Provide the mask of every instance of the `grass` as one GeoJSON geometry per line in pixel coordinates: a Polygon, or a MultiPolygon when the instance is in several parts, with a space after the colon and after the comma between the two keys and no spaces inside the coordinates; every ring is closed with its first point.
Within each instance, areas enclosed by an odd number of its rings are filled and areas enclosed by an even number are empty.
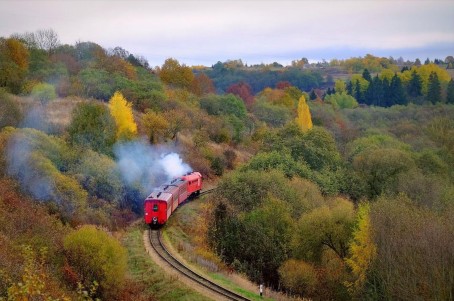
{"type": "Polygon", "coordinates": [[[174,277],[167,275],[164,270],[157,265],[153,261],[147,253],[143,245],[143,232],[146,226],[140,225],[136,225],[129,228],[123,239],[123,243],[128,251],[128,264],[129,278],[139,289],[138,296],[134,296],[144,300],[177,301],[208,300],[212,300],[192,290],[179,281],[174,277]]]}
{"type": "Polygon", "coordinates": [[[240,287],[235,283],[227,277],[225,275],[218,273],[209,273],[209,277],[217,283],[224,287],[229,289],[244,296],[244,297],[248,298],[252,300],[274,300],[266,297],[262,298],[258,295],[258,286],[257,288],[257,292],[252,292],[248,290],[244,289],[240,287]]]}

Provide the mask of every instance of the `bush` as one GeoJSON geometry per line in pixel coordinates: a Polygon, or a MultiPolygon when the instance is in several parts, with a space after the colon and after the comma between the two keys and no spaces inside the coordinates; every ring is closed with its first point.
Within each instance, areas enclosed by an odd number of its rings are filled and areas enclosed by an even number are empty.
{"type": "Polygon", "coordinates": [[[317,273],[314,267],[310,264],[300,260],[290,259],[283,263],[279,269],[279,274],[283,285],[290,294],[296,293],[302,296],[306,296],[310,295],[315,292],[315,289],[317,285],[317,273]]]}
{"type": "Polygon", "coordinates": [[[73,270],[77,275],[82,284],[86,287],[91,287],[95,281],[99,284],[99,295],[96,297],[102,297],[108,300],[109,298],[114,296],[124,281],[127,264],[127,254],[125,248],[114,238],[104,231],[97,228],[91,225],[85,225],[69,234],[64,240],[64,247],[69,266],[68,268],[73,270]]]}
{"type": "Polygon", "coordinates": [[[112,154],[112,147],[116,139],[116,127],[115,122],[109,112],[108,108],[102,104],[94,103],[81,103],[73,111],[71,123],[68,128],[69,138],[72,144],[90,147],[94,150],[106,154],[112,154]]]}
{"type": "Polygon", "coordinates": [[[54,86],[50,84],[44,83],[40,83],[36,85],[35,85],[32,90],[31,95],[34,99],[41,101],[42,103],[46,103],[56,98],[57,96],[54,86]]]}
{"type": "Polygon", "coordinates": [[[0,129],[4,127],[9,126],[17,127],[21,120],[23,116],[19,106],[17,102],[12,99],[12,97],[1,89],[0,90],[0,129]]]}

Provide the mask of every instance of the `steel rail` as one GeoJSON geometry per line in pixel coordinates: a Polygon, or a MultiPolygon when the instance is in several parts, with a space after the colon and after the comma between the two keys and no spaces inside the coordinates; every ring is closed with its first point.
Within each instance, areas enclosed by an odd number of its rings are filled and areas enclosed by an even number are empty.
{"type": "Polygon", "coordinates": [[[152,247],[159,256],[162,259],[170,265],[176,270],[180,273],[212,291],[230,300],[236,300],[241,301],[250,300],[219,285],[196,273],[189,268],[177,259],[168,251],[164,245],[161,240],[161,234],[160,230],[149,229],[149,239],[152,247]]]}

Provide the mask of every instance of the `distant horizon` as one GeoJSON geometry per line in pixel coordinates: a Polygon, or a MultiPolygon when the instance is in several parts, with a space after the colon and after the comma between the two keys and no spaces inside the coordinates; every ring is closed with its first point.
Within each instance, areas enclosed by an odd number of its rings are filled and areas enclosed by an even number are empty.
{"type": "Polygon", "coordinates": [[[288,65],[293,60],[305,57],[312,62],[335,59],[347,59],[353,57],[362,57],[368,54],[380,57],[402,57],[406,60],[444,59],[450,55],[454,55],[454,1],[444,0],[420,1],[402,0],[387,1],[375,0],[360,1],[350,0],[301,1],[289,0],[246,0],[238,1],[216,0],[163,0],[145,1],[69,0],[65,1],[45,0],[0,0],[0,36],[7,37],[15,33],[22,33],[51,28],[57,32],[62,43],[72,45],[79,41],[91,41],[107,49],[119,46],[134,55],[146,58],[152,67],[162,65],[167,58],[175,58],[182,64],[211,66],[219,61],[240,59],[249,65],[277,63],[288,65]]]}

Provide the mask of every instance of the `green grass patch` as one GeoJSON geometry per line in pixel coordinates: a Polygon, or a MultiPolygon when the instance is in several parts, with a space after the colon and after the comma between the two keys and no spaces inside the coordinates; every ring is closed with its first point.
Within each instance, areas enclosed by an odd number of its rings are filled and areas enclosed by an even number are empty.
{"type": "Polygon", "coordinates": [[[146,226],[137,225],[128,229],[123,239],[123,243],[128,251],[128,267],[129,275],[134,284],[140,288],[140,300],[147,300],[149,298],[164,301],[172,301],[176,300],[187,301],[212,300],[190,289],[174,277],[170,276],[150,258],[143,245],[143,232],[146,226]]]}
{"type": "Polygon", "coordinates": [[[209,276],[210,278],[220,285],[233,291],[242,295],[247,298],[251,299],[252,300],[274,300],[266,297],[261,298],[258,293],[258,288],[257,286],[257,291],[256,293],[252,292],[249,291],[239,287],[227,277],[225,275],[217,273],[210,273],[209,276]]]}

